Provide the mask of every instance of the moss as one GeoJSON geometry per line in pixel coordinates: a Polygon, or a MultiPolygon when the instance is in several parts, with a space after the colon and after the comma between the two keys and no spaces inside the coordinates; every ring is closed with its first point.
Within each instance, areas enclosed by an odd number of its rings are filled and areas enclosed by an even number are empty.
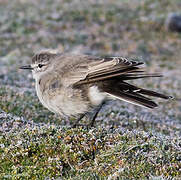
{"type": "Polygon", "coordinates": [[[58,120],[54,115],[54,114],[45,109],[39,102],[35,94],[34,96],[28,92],[28,91],[22,94],[23,93],[17,92],[16,91],[3,87],[5,88],[0,88],[0,98],[1,96],[0,108],[5,111],[5,112],[14,114],[16,116],[22,117],[21,116],[25,117],[24,115],[26,114],[26,118],[29,119],[30,119],[36,122],[50,122],[48,121],[52,118],[55,119],[51,122],[59,121],[58,120]]]}
{"type": "Polygon", "coordinates": [[[2,134],[0,140],[1,148],[0,155],[1,159],[0,160],[2,175],[3,176],[11,175],[13,177],[23,177],[27,175],[31,178],[60,177],[73,177],[81,174],[82,177],[87,174],[91,173],[99,177],[105,177],[117,173],[117,175],[126,178],[144,178],[149,174],[155,176],[163,175],[166,177],[170,176],[174,177],[178,177],[181,175],[179,171],[180,165],[180,158],[181,152],[178,147],[180,141],[175,139],[169,141],[166,136],[161,139],[149,133],[139,132],[129,132],[125,133],[119,132],[111,134],[106,130],[102,128],[86,130],[81,128],[72,129],[62,128],[55,126],[36,126],[33,128],[22,129],[17,135],[10,133],[2,134]]]}

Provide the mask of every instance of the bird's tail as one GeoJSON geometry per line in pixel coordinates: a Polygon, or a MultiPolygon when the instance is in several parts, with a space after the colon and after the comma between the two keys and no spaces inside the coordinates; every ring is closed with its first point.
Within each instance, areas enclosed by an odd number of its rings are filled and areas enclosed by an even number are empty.
{"type": "MultiPolygon", "coordinates": [[[[159,93],[153,91],[140,88],[123,81],[113,80],[110,85],[108,82],[106,83],[102,86],[102,90],[111,96],[128,102],[137,105],[147,107],[152,109],[158,106],[154,101],[147,97],[145,96],[151,96],[165,99],[169,99],[173,97],[169,96],[159,93]]],[[[135,79],[136,79],[139,77],[137,76],[135,79]]],[[[134,79],[132,76],[131,79],[134,79]]],[[[143,75],[142,77],[139,78],[143,78],[143,75]]],[[[150,74],[149,78],[151,76],[150,74]]],[[[148,78],[148,75],[147,76],[148,78]]]]}

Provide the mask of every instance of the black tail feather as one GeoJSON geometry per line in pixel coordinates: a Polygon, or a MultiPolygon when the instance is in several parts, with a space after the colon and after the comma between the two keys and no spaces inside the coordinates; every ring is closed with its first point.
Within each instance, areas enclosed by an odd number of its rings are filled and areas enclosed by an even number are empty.
{"type": "Polygon", "coordinates": [[[159,93],[149,90],[144,89],[140,89],[139,93],[142,94],[155,97],[166,99],[170,99],[173,97],[169,96],[159,93]]]}
{"type": "Polygon", "coordinates": [[[121,91],[123,92],[118,91],[120,92],[113,90],[109,91],[105,91],[109,94],[119,99],[129,102],[133,104],[142,106],[147,107],[152,109],[158,106],[157,104],[150,99],[143,96],[139,95],[135,93],[131,94],[132,93],[128,93],[121,91]]]}
{"type": "Polygon", "coordinates": [[[149,98],[143,95],[151,96],[165,99],[169,99],[171,97],[160,93],[155,92],[150,90],[142,89],[123,81],[121,81],[115,80],[111,82],[109,81],[105,82],[102,87],[102,91],[107,92],[108,94],[113,96],[119,99],[130,102],[130,103],[138,105],[147,107],[152,109],[158,106],[156,103],[149,98]]]}
{"type": "Polygon", "coordinates": [[[122,82],[119,83],[120,88],[119,86],[119,88],[123,90],[121,91],[129,90],[131,92],[136,92],[138,94],[142,94],[144,95],[156,97],[166,99],[170,99],[173,97],[165,95],[164,94],[158,93],[154,91],[144,89],[140,88],[137,87],[128,83],[122,81],[122,82]]]}

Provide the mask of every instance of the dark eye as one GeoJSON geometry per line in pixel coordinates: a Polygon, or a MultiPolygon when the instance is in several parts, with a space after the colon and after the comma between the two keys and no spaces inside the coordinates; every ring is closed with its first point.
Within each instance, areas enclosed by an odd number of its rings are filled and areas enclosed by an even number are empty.
{"type": "Polygon", "coordinates": [[[42,64],[38,64],[38,67],[41,68],[44,66],[42,64]]]}

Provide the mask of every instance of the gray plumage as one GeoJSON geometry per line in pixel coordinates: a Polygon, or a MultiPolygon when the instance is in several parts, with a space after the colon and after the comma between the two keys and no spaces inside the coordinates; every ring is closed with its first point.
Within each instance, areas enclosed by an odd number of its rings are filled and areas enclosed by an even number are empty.
{"type": "Polygon", "coordinates": [[[142,78],[153,77],[160,77],[160,74],[146,74],[142,68],[143,63],[129,60],[119,57],[100,58],[92,56],[86,55],[63,54],[49,50],[48,50],[47,51],[43,51],[35,55],[32,59],[32,64],[29,66],[24,66],[20,69],[31,69],[36,82],[36,88],[37,94],[42,104],[51,111],[61,115],[74,116],[88,112],[99,106],[108,99],[115,98],[130,102],[131,103],[153,109],[158,106],[156,103],[146,96],[151,96],[166,99],[172,98],[169,96],[165,95],[149,90],[139,88],[124,81],[142,78]]]}

